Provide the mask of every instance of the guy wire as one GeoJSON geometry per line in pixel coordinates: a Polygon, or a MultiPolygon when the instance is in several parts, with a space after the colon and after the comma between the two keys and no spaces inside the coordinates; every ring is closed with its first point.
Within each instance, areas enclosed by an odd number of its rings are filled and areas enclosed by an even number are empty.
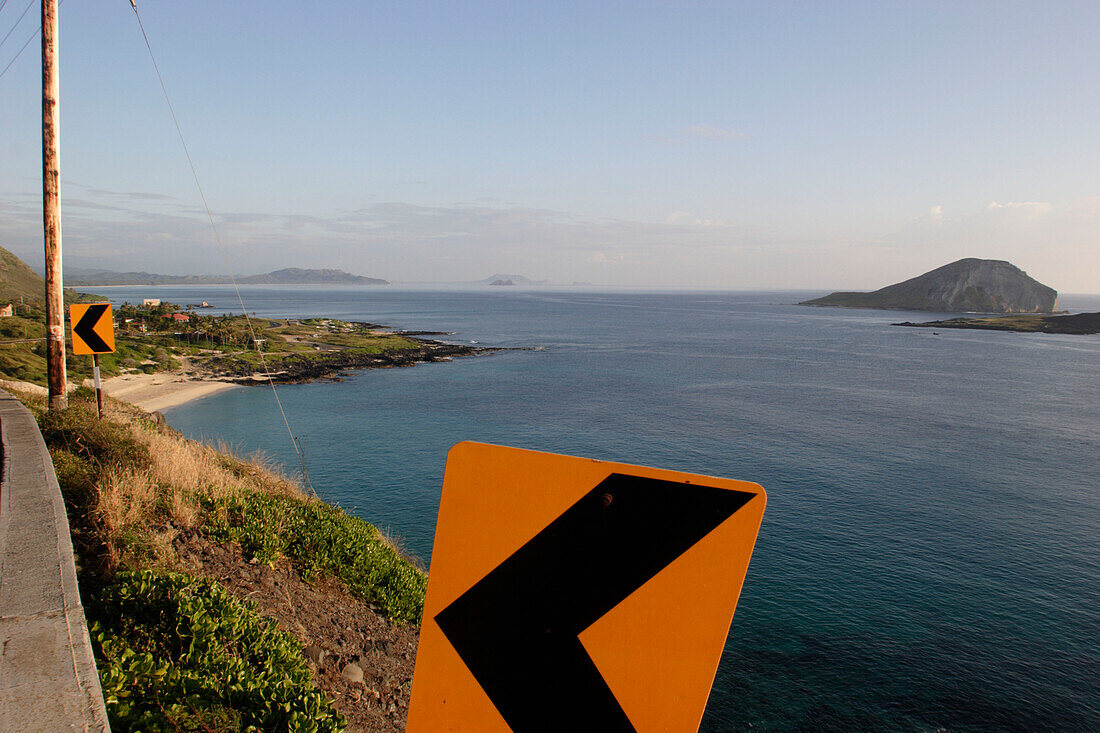
{"type": "Polygon", "coordinates": [[[267,379],[300,463],[303,478],[314,497],[318,496],[310,480],[298,438],[293,433],[259,342],[232,269],[226,250],[218,231],[187,145],[150,43],[139,14],[135,0],[130,0],[136,18],[170,113],[210,224],[240,305],[245,318],[251,339],[259,357],[264,374],[267,379]]]}

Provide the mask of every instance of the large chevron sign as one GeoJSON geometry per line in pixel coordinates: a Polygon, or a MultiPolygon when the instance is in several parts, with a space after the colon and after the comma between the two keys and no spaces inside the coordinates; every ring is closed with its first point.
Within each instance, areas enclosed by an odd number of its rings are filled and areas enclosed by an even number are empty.
{"type": "Polygon", "coordinates": [[[408,723],[410,731],[694,731],[701,720],[764,510],[766,495],[757,484],[473,443],[461,443],[449,455],[438,521],[408,723]]]}

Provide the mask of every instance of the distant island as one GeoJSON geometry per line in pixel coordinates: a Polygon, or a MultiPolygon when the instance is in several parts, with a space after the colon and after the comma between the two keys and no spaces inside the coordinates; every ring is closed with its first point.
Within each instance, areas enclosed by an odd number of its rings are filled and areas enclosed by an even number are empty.
{"type": "MultiPolygon", "coordinates": [[[[120,272],[71,268],[66,273],[66,285],[87,287],[121,285],[197,285],[230,284],[234,282],[227,276],[186,275],[164,275],[142,272],[120,272]]],[[[391,283],[383,279],[360,276],[337,269],[316,269],[287,268],[264,274],[239,277],[235,281],[240,284],[313,284],[336,285],[387,285],[391,283]]]]}
{"type": "Polygon", "coordinates": [[[1037,332],[1057,334],[1088,335],[1100,333],[1100,313],[1081,313],[1070,315],[1045,316],[1032,314],[1003,316],[987,318],[960,318],[916,323],[910,322],[897,323],[892,325],[912,327],[992,330],[1022,332],[1037,332]]]}
{"type": "Polygon", "coordinates": [[[549,280],[544,280],[536,281],[521,275],[495,273],[489,277],[475,282],[478,284],[483,284],[495,286],[538,285],[544,285],[549,284],[549,280]]]}
{"type": "Polygon", "coordinates": [[[1057,306],[1057,291],[1031,278],[1023,271],[1006,261],[965,258],[941,267],[914,278],[870,292],[836,292],[820,298],[804,301],[800,305],[838,307],[973,313],[1053,313],[1057,306]]]}

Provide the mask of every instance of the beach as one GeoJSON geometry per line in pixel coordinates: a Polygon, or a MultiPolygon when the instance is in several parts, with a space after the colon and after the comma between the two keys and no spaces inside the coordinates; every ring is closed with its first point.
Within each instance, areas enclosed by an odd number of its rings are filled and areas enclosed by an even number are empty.
{"type": "Polygon", "coordinates": [[[164,372],[152,374],[129,374],[113,377],[103,381],[103,392],[114,398],[130,403],[147,412],[160,411],[221,392],[241,387],[230,382],[204,379],[196,379],[183,372],[164,372]]]}
{"type": "MultiPolygon", "coordinates": [[[[116,399],[127,402],[147,412],[153,412],[178,406],[197,399],[238,387],[239,385],[224,381],[192,378],[182,371],[151,374],[128,374],[105,379],[102,384],[104,393],[116,399]]],[[[0,388],[45,396],[48,392],[45,387],[27,381],[0,379],[0,388]]],[[[78,386],[93,387],[93,381],[86,378],[81,386],[71,381],[68,386],[70,392],[78,386]]]]}

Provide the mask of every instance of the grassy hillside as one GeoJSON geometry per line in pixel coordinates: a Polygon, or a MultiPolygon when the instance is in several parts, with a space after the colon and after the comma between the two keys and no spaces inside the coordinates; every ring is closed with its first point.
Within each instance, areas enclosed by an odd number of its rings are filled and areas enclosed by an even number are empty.
{"type": "Polygon", "coordinates": [[[44,280],[20,259],[4,248],[0,246],[0,305],[13,302],[19,303],[21,298],[25,301],[41,302],[44,298],[45,285],[44,280]]]}
{"type": "Polygon", "coordinates": [[[314,683],[300,641],[208,577],[187,574],[181,551],[188,543],[233,548],[256,568],[288,563],[301,578],[336,582],[398,625],[419,622],[427,578],[369,524],[303,494],[297,484],[265,466],[198,444],[154,423],[138,409],[107,399],[105,420],[97,420],[94,395],[88,390],[77,390],[66,411],[47,413],[43,397],[20,395],[38,419],[54,463],[69,514],[81,586],[112,730],[156,731],[341,730],[345,721],[314,683]]]}

